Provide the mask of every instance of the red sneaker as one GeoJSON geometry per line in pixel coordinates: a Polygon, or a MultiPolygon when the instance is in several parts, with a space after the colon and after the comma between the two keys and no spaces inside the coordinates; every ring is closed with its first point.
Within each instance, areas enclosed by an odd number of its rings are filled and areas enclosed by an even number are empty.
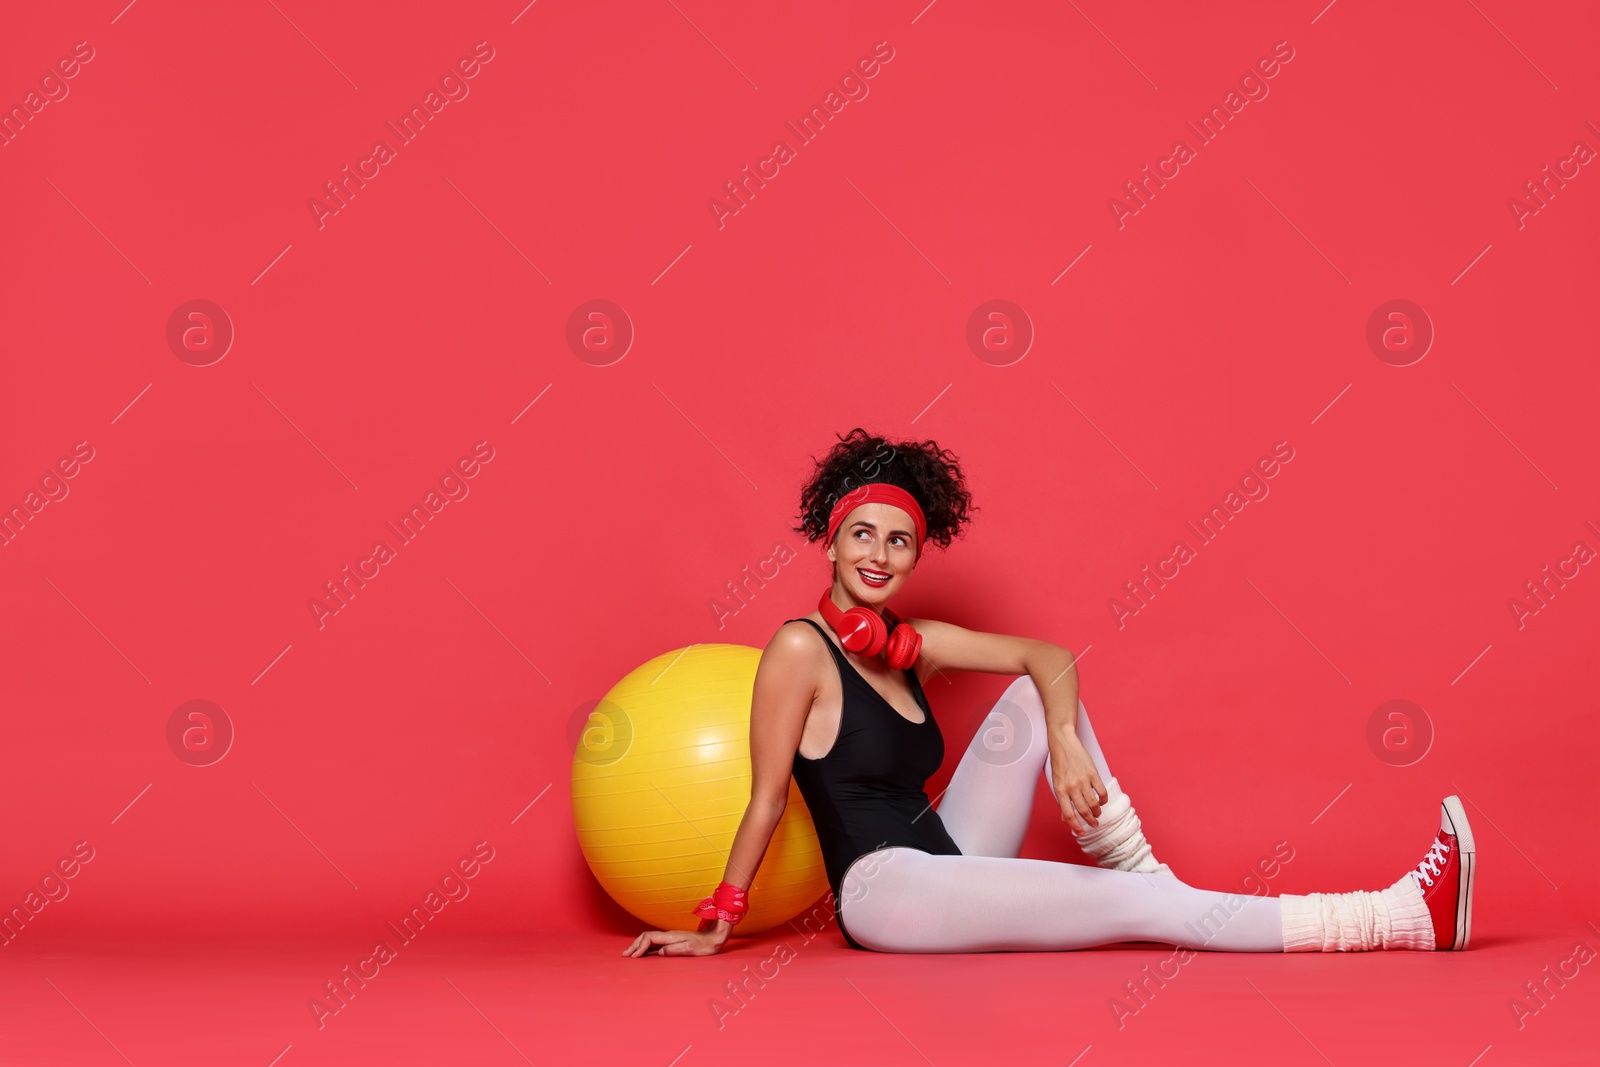
{"type": "Polygon", "coordinates": [[[1414,871],[1409,872],[1427,904],[1432,919],[1436,950],[1464,950],[1470,938],[1472,896],[1476,859],[1475,845],[1471,828],[1459,797],[1452,794],[1441,803],[1441,827],[1428,853],[1414,871]]]}

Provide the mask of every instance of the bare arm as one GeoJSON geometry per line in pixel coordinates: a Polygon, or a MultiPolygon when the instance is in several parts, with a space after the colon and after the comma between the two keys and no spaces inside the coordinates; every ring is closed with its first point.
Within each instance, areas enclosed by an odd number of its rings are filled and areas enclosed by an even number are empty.
{"type": "MultiPolygon", "coordinates": [[[[762,654],[753,686],[750,731],[752,783],[750,800],[732,845],[724,879],[748,890],[769,846],[771,837],[786,808],[794,760],[815,694],[815,645],[804,623],[781,626],[762,654]]],[[[724,939],[731,931],[731,924],[719,920],[713,925],[724,939]]]]}
{"type": "MultiPolygon", "coordinates": [[[[763,859],[777,825],[786,809],[794,759],[815,694],[817,648],[804,623],[782,625],[762,653],[754,681],[749,732],[752,770],[751,795],[730,850],[723,880],[748,890],[763,859]]],[[[655,944],[662,944],[662,955],[697,954],[688,950],[668,951],[687,942],[671,933],[658,931],[642,934],[624,954],[642,955],[655,944]]],[[[732,924],[724,920],[701,920],[698,935],[713,953],[730,936],[732,924]]]]}
{"type": "Polygon", "coordinates": [[[1078,834],[1097,824],[1100,807],[1105,801],[1104,786],[1076,732],[1079,685],[1075,659],[1068,650],[1049,641],[977,631],[934,620],[905,620],[924,638],[918,666],[919,679],[938,670],[968,670],[1004,674],[1029,674],[1042,699],[1048,731],[1054,789],[1064,817],[1078,834]]]}

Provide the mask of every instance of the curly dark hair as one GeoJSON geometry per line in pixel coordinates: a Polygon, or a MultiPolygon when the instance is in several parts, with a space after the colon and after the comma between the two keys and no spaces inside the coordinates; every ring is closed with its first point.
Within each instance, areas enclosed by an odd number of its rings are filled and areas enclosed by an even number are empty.
{"type": "Polygon", "coordinates": [[[926,522],[926,542],[946,549],[977,509],[972,503],[957,456],[931,440],[890,442],[857,426],[839,439],[823,457],[814,460],[816,468],[801,494],[800,522],[792,528],[813,543],[826,538],[830,511],[838,499],[864,484],[882,482],[907,490],[923,509],[926,522]]]}

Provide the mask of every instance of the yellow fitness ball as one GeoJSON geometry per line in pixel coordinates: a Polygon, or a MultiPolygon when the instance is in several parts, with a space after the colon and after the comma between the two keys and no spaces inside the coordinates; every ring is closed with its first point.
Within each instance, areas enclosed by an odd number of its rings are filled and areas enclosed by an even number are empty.
{"type": "MultiPolygon", "coordinates": [[[[573,813],[579,844],[597,881],[620,906],[653,928],[697,930],[694,908],[722,881],[733,840],[751,795],[749,724],[754,678],[762,651],[745,645],[695,644],[653,658],[618,681],[590,714],[576,748],[571,779],[573,813]]],[[[791,777],[787,805],[749,890],[749,911],[734,930],[752,934],[789,921],[829,890],[824,865],[810,813],[791,777]]]]}

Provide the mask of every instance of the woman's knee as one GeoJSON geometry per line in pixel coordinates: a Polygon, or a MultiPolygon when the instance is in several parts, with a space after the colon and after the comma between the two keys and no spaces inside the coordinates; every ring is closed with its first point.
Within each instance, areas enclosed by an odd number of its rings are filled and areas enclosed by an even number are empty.
{"type": "Polygon", "coordinates": [[[1043,701],[1036,684],[1030,674],[1024,673],[1015,678],[1003,694],[1001,699],[1029,708],[1036,708],[1041,716],[1043,712],[1043,701]]]}
{"type": "MultiPolygon", "coordinates": [[[[1042,696],[1036,684],[1030,675],[1024,673],[1013,681],[1002,696],[998,706],[1007,705],[1017,710],[1017,719],[1025,718],[1041,738],[1047,738],[1047,723],[1042,696]]],[[[1076,714],[1077,734],[1088,744],[1094,741],[1094,733],[1088,719],[1088,712],[1080,696],[1077,701],[1076,714]]]]}
{"type": "Polygon", "coordinates": [[[1042,700],[1032,678],[1025,674],[1012,682],[981,723],[971,742],[985,762],[1010,764],[1029,756],[1044,758],[1048,751],[1048,728],[1042,700]]]}

